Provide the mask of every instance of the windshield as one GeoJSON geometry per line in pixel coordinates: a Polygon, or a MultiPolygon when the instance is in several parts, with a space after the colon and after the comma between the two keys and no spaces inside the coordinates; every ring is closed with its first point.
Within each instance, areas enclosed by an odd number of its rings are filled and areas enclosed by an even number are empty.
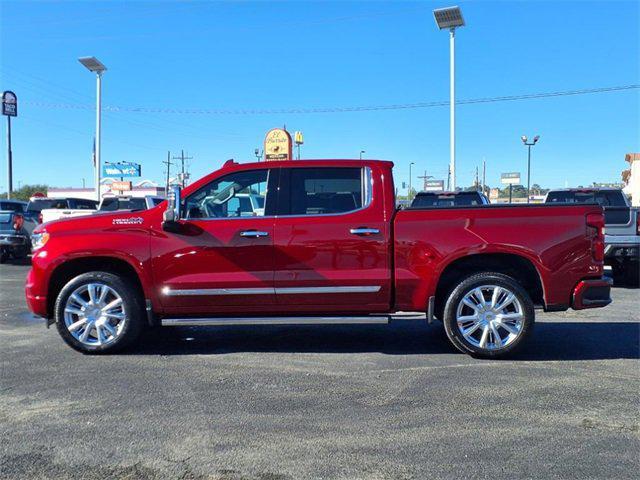
{"type": "Polygon", "coordinates": [[[596,203],[602,206],[626,206],[622,192],[618,191],[556,191],[554,192],[549,192],[546,201],[548,203],[596,203]]]}
{"type": "Polygon", "coordinates": [[[14,202],[0,202],[0,210],[3,211],[11,211],[18,212],[22,213],[24,210],[24,205],[20,203],[14,202]]]}
{"type": "Polygon", "coordinates": [[[479,195],[478,194],[450,195],[445,194],[441,195],[434,194],[432,195],[418,195],[414,200],[411,206],[414,207],[437,207],[481,205],[483,204],[479,195]]]}
{"type": "Polygon", "coordinates": [[[67,201],[64,199],[38,199],[29,202],[27,208],[28,212],[29,211],[39,212],[44,209],[63,209],[67,208],[67,201]]]}
{"type": "Polygon", "coordinates": [[[101,211],[133,210],[139,210],[146,209],[146,203],[145,198],[105,198],[100,208],[101,211]]]}

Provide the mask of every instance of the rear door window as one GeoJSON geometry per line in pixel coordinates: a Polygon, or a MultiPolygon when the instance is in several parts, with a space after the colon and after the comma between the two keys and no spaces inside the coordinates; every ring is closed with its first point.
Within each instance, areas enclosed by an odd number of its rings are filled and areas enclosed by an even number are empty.
{"type": "Polygon", "coordinates": [[[288,201],[282,202],[283,214],[296,215],[319,215],[344,213],[360,209],[366,203],[363,185],[363,168],[326,168],[295,168],[289,169],[289,186],[282,192],[288,201]]]}
{"type": "Polygon", "coordinates": [[[39,212],[44,209],[64,209],[68,208],[68,203],[66,199],[44,199],[38,200],[30,201],[27,208],[28,211],[32,211],[39,212]]]}

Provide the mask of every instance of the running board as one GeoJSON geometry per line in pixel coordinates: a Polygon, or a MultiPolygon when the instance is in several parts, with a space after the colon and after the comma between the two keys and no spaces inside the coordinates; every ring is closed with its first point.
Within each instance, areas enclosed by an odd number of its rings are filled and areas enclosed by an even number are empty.
{"type": "Polygon", "coordinates": [[[389,316],[349,316],[347,317],[237,317],[193,318],[165,318],[161,320],[161,326],[199,326],[248,325],[316,325],[339,324],[385,324],[389,323],[389,316]]]}

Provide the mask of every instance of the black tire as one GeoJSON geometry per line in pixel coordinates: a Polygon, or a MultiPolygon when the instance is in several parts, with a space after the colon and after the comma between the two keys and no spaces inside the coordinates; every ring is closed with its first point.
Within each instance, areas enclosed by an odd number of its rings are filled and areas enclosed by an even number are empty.
{"type": "Polygon", "coordinates": [[[106,272],[95,271],[82,274],[74,278],[63,287],[56,300],[54,310],[56,326],[61,337],[67,344],[76,350],[86,354],[104,354],[116,352],[132,344],[139,336],[144,326],[144,312],[143,301],[137,287],[127,278],[106,272]],[[71,294],[79,288],[92,283],[98,283],[103,284],[111,288],[121,297],[123,310],[127,319],[117,337],[103,344],[97,345],[88,345],[75,338],[70,332],[65,322],[64,311],[71,294]]]}
{"type": "Polygon", "coordinates": [[[627,261],[623,263],[616,263],[612,265],[612,275],[615,286],[637,287],[640,281],[640,272],[639,263],[636,262],[627,261]]]}
{"type": "Polygon", "coordinates": [[[13,254],[14,258],[18,260],[26,258],[30,252],[29,247],[25,245],[25,246],[21,248],[17,248],[15,249],[13,254]]]}
{"type": "MultiPolygon", "coordinates": [[[[513,353],[520,348],[532,332],[535,318],[534,307],[532,300],[521,284],[511,277],[503,274],[491,272],[485,272],[472,275],[462,280],[449,294],[444,309],[443,322],[447,336],[453,345],[460,351],[478,358],[488,358],[492,359],[501,358],[513,353]],[[458,326],[457,316],[458,308],[465,296],[478,287],[491,285],[501,287],[514,295],[521,307],[522,318],[519,333],[502,347],[482,348],[472,343],[463,335],[458,326]]],[[[510,337],[507,331],[506,337],[510,337]]],[[[498,336],[503,335],[499,332],[498,336]]]]}

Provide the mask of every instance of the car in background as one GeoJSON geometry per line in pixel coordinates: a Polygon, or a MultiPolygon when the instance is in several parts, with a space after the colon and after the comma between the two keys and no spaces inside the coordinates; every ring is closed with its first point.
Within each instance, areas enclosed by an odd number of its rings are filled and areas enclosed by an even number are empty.
{"type": "Polygon", "coordinates": [[[42,210],[42,223],[50,222],[50,221],[94,214],[104,212],[127,210],[129,211],[144,210],[152,208],[162,202],[164,198],[153,196],[138,197],[126,196],[109,196],[103,198],[96,209],[78,208],[80,209],[60,209],[54,208],[42,210]]]}
{"type": "Polygon", "coordinates": [[[37,217],[39,223],[50,221],[58,218],[60,212],[49,212],[52,210],[60,211],[65,210],[79,210],[86,211],[91,210],[96,211],[98,202],[94,200],[77,198],[60,198],[38,197],[32,197],[27,206],[27,212],[37,217]]]}
{"type": "Polygon", "coordinates": [[[465,191],[463,192],[418,192],[412,202],[409,208],[444,207],[464,206],[487,205],[490,203],[487,197],[483,193],[476,191],[465,191]]]}
{"type": "Polygon", "coordinates": [[[156,196],[135,197],[129,196],[114,196],[112,197],[107,197],[103,198],[98,208],[98,211],[140,210],[145,210],[154,207],[164,201],[164,198],[156,196]]]}
{"type": "Polygon", "coordinates": [[[556,204],[568,204],[591,203],[597,204],[603,207],[605,220],[605,264],[611,266],[614,282],[629,285],[637,285],[640,281],[640,209],[631,206],[629,200],[621,189],[613,188],[569,188],[549,191],[545,199],[545,203],[556,204]]]}
{"type": "Polygon", "coordinates": [[[36,222],[32,217],[28,218],[24,213],[13,209],[0,210],[0,263],[3,263],[10,257],[17,259],[25,258],[31,251],[31,245],[30,236],[36,226],[36,222]]]}

